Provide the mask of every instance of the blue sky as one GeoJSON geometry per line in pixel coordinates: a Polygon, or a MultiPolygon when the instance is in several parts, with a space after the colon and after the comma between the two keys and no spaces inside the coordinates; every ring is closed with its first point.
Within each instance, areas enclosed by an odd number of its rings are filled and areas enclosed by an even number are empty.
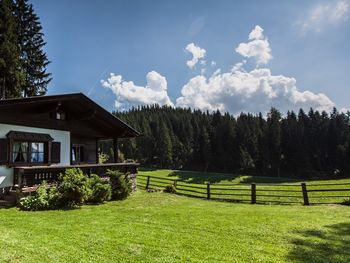
{"type": "Polygon", "coordinates": [[[313,1],[296,0],[292,1],[170,1],[41,1],[31,0],[32,4],[41,21],[47,44],[45,49],[51,62],[49,69],[54,77],[48,88],[48,94],[83,92],[109,110],[122,109],[146,103],[156,103],[213,110],[217,108],[235,114],[242,111],[263,112],[273,105],[282,110],[313,107],[328,110],[335,105],[338,109],[350,108],[349,84],[348,78],[350,66],[350,22],[349,18],[350,4],[349,0],[313,1]],[[186,64],[194,56],[185,48],[192,43],[195,56],[205,53],[194,66],[190,67],[186,64]],[[258,35],[249,39],[249,34],[254,31],[258,35]],[[243,49],[236,50],[241,43],[243,49]],[[263,63],[257,61],[264,56],[263,63]]]}

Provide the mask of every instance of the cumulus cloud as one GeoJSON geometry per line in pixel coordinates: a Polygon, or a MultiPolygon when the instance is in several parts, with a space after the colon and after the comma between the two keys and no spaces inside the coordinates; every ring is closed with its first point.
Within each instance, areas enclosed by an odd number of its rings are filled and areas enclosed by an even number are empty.
{"type": "Polygon", "coordinates": [[[348,114],[346,113],[350,112],[350,109],[348,108],[342,108],[338,111],[345,114],[348,114]]]}
{"type": "Polygon", "coordinates": [[[147,82],[147,86],[139,86],[135,85],[133,81],[127,81],[123,80],[122,76],[111,73],[109,78],[106,80],[101,80],[102,87],[112,90],[116,97],[115,103],[116,109],[126,109],[131,106],[136,106],[144,104],[154,104],[174,106],[169,97],[167,93],[167,80],[162,75],[155,71],[151,71],[146,75],[147,82]]]}
{"type": "Polygon", "coordinates": [[[309,11],[308,15],[304,19],[297,22],[301,29],[302,34],[308,31],[312,31],[319,32],[325,28],[330,25],[337,25],[338,23],[346,21],[348,17],[349,11],[349,2],[345,0],[337,0],[339,1],[334,1],[327,3],[322,3],[315,6],[309,11]]]}
{"type": "Polygon", "coordinates": [[[185,49],[186,51],[192,54],[192,59],[187,61],[187,65],[191,70],[200,60],[202,61],[201,62],[205,60],[201,60],[205,57],[206,53],[206,50],[201,48],[193,43],[191,43],[187,45],[185,49]]]}
{"type": "Polygon", "coordinates": [[[249,58],[254,58],[257,64],[258,65],[267,64],[272,58],[271,51],[268,40],[263,34],[263,29],[258,25],[250,32],[249,37],[250,42],[245,43],[240,43],[236,49],[234,50],[238,53],[244,57],[249,58]]]}
{"type": "Polygon", "coordinates": [[[299,91],[296,85],[296,79],[280,75],[272,75],[270,70],[266,68],[259,68],[248,72],[237,69],[235,71],[219,74],[214,74],[207,79],[206,77],[201,75],[193,78],[186,84],[182,87],[181,96],[176,101],[176,106],[183,107],[192,107],[212,111],[218,109],[221,111],[228,111],[234,114],[238,114],[243,111],[246,112],[266,112],[273,106],[283,111],[302,108],[307,108],[312,107],[318,110],[330,110],[335,105],[327,96],[321,93],[317,94],[307,91],[299,91]]]}
{"type": "MultiPolygon", "coordinates": [[[[299,89],[294,78],[282,75],[273,75],[270,69],[265,67],[258,67],[252,70],[246,70],[244,67],[247,61],[243,60],[233,65],[231,69],[225,72],[218,68],[209,76],[204,75],[206,69],[201,67],[201,74],[192,78],[182,87],[180,97],[177,98],[175,106],[182,107],[189,107],[204,110],[214,111],[218,109],[223,112],[227,111],[233,114],[239,114],[240,112],[263,113],[268,112],[271,107],[275,107],[283,112],[290,110],[298,110],[303,107],[306,110],[311,107],[317,110],[321,110],[329,111],[336,105],[324,94],[299,89]]],[[[103,87],[111,89],[116,96],[116,109],[125,109],[135,105],[148,104],[156,104],[174,106],[167,93],[167,83],[166,78],[153,70],[147,74],[147,86],[137,86],[131,81],[127,81],[123,80],[121,75],[111,74],[107,81],[101,80],[103,87]]],[[[257,63],[264,64],[268,62],[272,57],[267,38],[264,36],[262,27],[257,26],[249,33],[249,42],[240,44],[236,51],[244,57],[252,57],[256,59],[257,63]]],[[[191,43],[187,46],[189,50],[193,50],[194,57],[189,65],[193,67],[201,58],[204,62],[205,51],[191,43]]],[[[214,66],[217,64],[211,61],[209,65],[214,66]]],[[[206,65],[203,61],[200,65],[206,65]]]]}

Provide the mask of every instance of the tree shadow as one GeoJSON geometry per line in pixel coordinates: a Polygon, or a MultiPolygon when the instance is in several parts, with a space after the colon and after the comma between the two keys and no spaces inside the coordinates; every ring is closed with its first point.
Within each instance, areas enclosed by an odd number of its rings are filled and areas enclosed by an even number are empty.
{"type": "Polygon", "coordinates": [[[149,171],[153,171],[160,170],[158,168],[144,167],[140,167],[139,166],[138,171],[147,171],[145,172],[149,171]]]}
{"type": "Polygon", "coordinates": [[[257,176],[249,176],[242,178],[240,181],[240,183],[296,183],[300,182],[300,180],[291,178],[275,177],[257,176]]]}
{"type": "Polygon", "coordinates": [[[193,183],[204,183],[208,182],[212,183],[216,183],[220,182],[224,180],[227,181],[231,181],[235,179],[241,175],[233,174],[213,173],[199,172],[189,171],[185,171],[177,170],[169,174],[169,176],[176,176],[181,180],[188,181],[186,182],[193,183]]]}
{"type": "Polygon", "coordinates": [[[288,260],[295,262],[332,262],[346,263],[350,262],[350,223],[344,223],[346,222],[327,226],[326,225],[324,230],[315,230],[313,229],[295,232],[300,237],[293,239],[291,243],[294,244],[294,248],[287,256],[288,260]]]}

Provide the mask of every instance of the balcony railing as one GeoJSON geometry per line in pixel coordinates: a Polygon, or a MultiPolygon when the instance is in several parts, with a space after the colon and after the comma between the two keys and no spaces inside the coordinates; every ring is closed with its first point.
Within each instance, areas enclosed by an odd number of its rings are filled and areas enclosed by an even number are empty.
{"type": "Polygon", "coordinates": [[[108,169],[112,169],[117,170],[124,173],[136,174],[139,164],[135,163],[109,163],[105,164],[85,164],[73,165],[61,166],[57,165],[47,166],[16,167],[14,169],[14,185],[18,185],[18,188],[35,186],[39,184],[43,181],[47,181],[49,183],[57,181],[59,174],[70,168],[77,168],[81,169],[84,173],[88,175],[92,174],[96,174],[101,177],[104,177],[108,169]]]}

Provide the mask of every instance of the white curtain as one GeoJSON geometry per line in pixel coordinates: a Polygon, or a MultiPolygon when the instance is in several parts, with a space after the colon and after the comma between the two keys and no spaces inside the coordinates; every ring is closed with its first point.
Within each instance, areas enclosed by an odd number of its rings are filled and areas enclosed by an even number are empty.
{"type": "Polygon", "coordinates": [[[22,155],[25,162],[29,161],[28,160],[27,158],[28,150],[28,143],[21,143],[21,145],[22,155]]]}
{"type": "Polygon", "coordinates": [[[76,158],[74,149],[72,149],[72,161],[75,162],[76,160],[76,158]]]}
{"type": "Polygon", "coordinates": [[[16,142],[13,144],[13,161],[17,161],[16,160],[19,156],[20,152],[19,151],[20,147],[20,143],[16,142]]]}
{"type": "Polygon", "coordinates": [[[26,162],[28,161],[27,157],[28,155],[28,143],[24,142],[15,142],[13,145],[13,161],[16,162],[26,162]]]}

